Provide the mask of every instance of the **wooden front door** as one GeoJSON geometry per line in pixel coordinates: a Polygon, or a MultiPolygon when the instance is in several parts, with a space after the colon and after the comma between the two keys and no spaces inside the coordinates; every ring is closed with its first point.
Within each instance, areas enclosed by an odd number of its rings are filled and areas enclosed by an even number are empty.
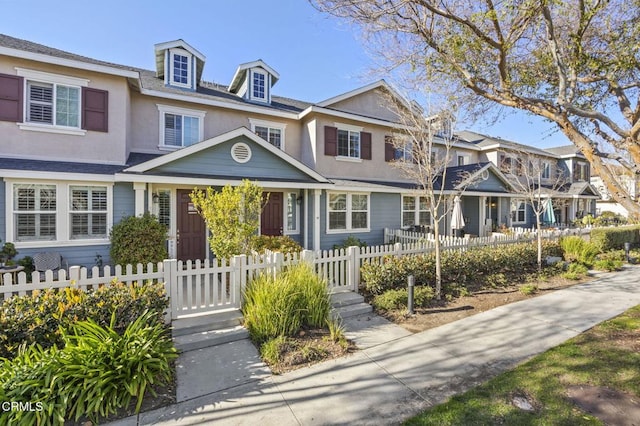
{"type": "Polygon", "coordinates": [[[177,211],[177,230],[178,234],[177,243],[177,256],[178,260],[195,260],[200,259],[202,260],[206,258],[206,227],[204,221],[195,208],[189,196],[191,190],[178,190],[177,193],[178,206],[177,211]]]}
{"type": "MultiPolygon", "coordinates": [[[[261,235],[278,236],[283,234],[283,192],[272,192],[268,195],[268,200],[263,209],[261,217],[261,235]]],[[[264,193],[263,198],[267,197],[264,193]]]]}

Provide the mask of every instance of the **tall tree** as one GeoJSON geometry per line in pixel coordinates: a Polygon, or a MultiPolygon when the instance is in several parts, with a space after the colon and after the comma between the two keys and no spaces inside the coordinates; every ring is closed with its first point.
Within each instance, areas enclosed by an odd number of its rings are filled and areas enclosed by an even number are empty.
{"type": "Polygon", "coordinates": [[[435,114],[431,107],[428,115],[424,114],[425,109],[415,102],[406,102],[390,94],[385,100],[385,105],[397,117],[398,125],[391,138],[385,142],[394,149],[394,158],[393,165],[399,169],[403,175],[416,183],[419,196],[418,203],[424,201],[429,212],[433,227],[435,266],[435,292],[437,300],[441,298],[442,277],[441,252],[441,238],[442,234],[441,223],[452,212],[454,197],[462,194],[467,186],[477,182],[477,178],[468,173],[452,175],[450,168],[452,161],[452,148],[455,141],[453,137],[454,115],[444,107],[435,114]]]}
{"type": "Polygon", "coordinates": [[[358,24],[370,47],[384,60],[387,69],[403,69],[411,74],[420,86],[447,88],[447,96],[454,97],[475,118],[499,106],[522,110],[548,120],[581,150],[612,195],[636,219],[640,219],[640,203],[607,164],[613,162],[625,168],[637,179],[640,174],[640,0],[465,0],[309,0],[319,9],[339,17],[347,18],[358,24]]]}
{"type": "MultiPolygon", "coordinates": [[[[522,201],[516,199],[512,202],[521,203],[529,207],[535,218],[537,237],[537,260],[538,272],[542,272],[542,233],[543,217],[546,211],[554,207],[560,207],[563,194],[562,189],[570,180],[566,173],[557,165],[557,161],[545,157],[515,145],[507,152],[501,153],[500,168],[508,177],[514,191],[522,197],[522,201]]],[[[516,215],[520,213],[517,208],[511,211],[516,215]]],[[[526,211],[521,211],[525,216],[526,220],[526,211]]]]}

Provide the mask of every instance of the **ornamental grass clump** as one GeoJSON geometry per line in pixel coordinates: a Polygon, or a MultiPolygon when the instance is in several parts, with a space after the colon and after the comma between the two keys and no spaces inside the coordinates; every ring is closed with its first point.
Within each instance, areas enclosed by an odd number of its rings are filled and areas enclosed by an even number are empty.
{"type": "Polygon", "coordinates": [[[165,328],[152,320],[156,313],[146,312],[127,326],[123,333],[119,334],[113,327],[116,322],[115,312],[112,316],[109,326],[104,327],[91,320],[81,321],[73,325],[70,330],[62,330],[64,348],[53,346],[44,350],[40,345],[22,346],[14,360],[0,359],[0,403],[38,403],[34,410],[18,410],[6,412],[0,418],[0,425],[25,424],[63,424],[65,420],[87,417],[94,422],[130,405],[132,398],[136,399],[135,411],[139,412],[145,393],[155,384],[169,383],[173,375],[171,363],[178,355],[165,328]]]}
{"type": "Polygon", "coordinates": [[[311,266],[305,264],[293,265],[275,276],[268,274],[263,274],[249,284],[244,295],[243,313],[246,326],[253,341],[259,345],[278,336],[291,336],[298,332],[303,326],[312,327],[324,327],[329,316],[330,300],[326,282],[317,276],[311,266]]]}

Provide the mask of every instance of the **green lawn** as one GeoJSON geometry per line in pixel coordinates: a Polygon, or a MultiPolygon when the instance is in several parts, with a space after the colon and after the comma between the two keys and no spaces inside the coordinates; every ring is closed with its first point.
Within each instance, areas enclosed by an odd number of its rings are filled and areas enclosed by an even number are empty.
{"type": "Polygon", "coordinates": [[[511,371],[507,372],[468,392],[454,397],[444,404],[435,407],[407,421],[407,425],[587,425],[602,424],[599,420],[575,407],[566,396],[568,387],[575,385],[604,386],[640,397],[640,304],[619,316],[603,323],[567,342],[540,355],[511,371]],[[511,402],[515,396],[525,397],[533,402],[534,411],[528,412],[515,407],[511,402]]]}

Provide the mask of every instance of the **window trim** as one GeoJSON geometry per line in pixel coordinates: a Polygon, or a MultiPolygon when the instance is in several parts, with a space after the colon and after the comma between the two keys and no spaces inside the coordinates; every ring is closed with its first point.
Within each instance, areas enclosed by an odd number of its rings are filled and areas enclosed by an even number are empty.
{"type": "MultiPolygon", "coordinates": [[[[86,240],[105,239],[109,237],[108,214],[109,209],[108,196],[108,188],[104,185],[98,185],[91,183],[86,183],[88,184],[78,185],[72,184],[68,186],[68,196],[67,201],[69,204],[68,225],[69,239],[74,241],[79,240],[81,241],[86,240]],[[75,214],[85,214],[87,215],[104,214],[106,219],[104,237],[91,236],[90,231],[87,237],[73,237],[73,223],[72,216],[75,214]],[[84,210],[75,210],[71,207],[72,201],[72,189],[83,188],[83,187],[89,189],[92,191],[96,188],[104,188],[106,198],[105,200],[106,206],[105,210],[96,210],[95,208],[84,210]]],[[[92,200],[91,202],[87,204],[92,204],[92,200]]]]}
{"type": "Polygon", "coordinates": [[[168,80],[167,85],[184,88],[193,88],[192,78],[193,72],[193,55],[189,52],[183,49],[177,48],[171,48],[168,53],[169,71],[168,76],[168,80]],[[174,81],[175,72],[174,63],[174,59],[175,55],[187,57],[187,84],[174,81]]]}
{"type": "MultiPolygon", "coordinates": [[[[336,129],[336,160],[345,161],[358,162],[362,162],[362,145],[361,134],[364,129],[362,126],[358,126],[342,123],[334,122],[333,127],[337,128],[336,129]],[[350,133],[357,133],[359,142],[358,151],[358,157],[339,155],[339,131],[346,131],[350,133]]],[[[349,136],[349,144],[350,142],[350,134],[349,136]]]]}
{"type": "Polygon", "coordinates": [[[511,220],[511,224],[526,224],[527,222],[528,211],[527,206],[527,201],[524,199],[517,199],[517,198],[512,200],[512,204],[510,208],[510,214],[512,215],[511,220]],[[518,213],[520,210],[520,202],[523,206],[524,213],[522,222],[518,220],[518,213]],[[518,203],[515,211],[513,208],[513,203],[518,203]],[[515,215],[512,214],[515,212],[515,215]]]}
{"type": "Polygon", "coordinates": [[[249,95],[249,100],[255,101],[269,103],[271,99],[270,94],[270,74],[266,71],[259,69],[251,69],[249,73],[248,89],[249,95]],[[254,75],[257,74],[264,76],[264,97],[255,96],[254,91],[254,75]]]}
{"type": "Polygon", "coordinates": [[[171,151],[184,148],[189,145],[184,146],[184,137],[182,141],[182,145],[178,146],[174,145],[165,145],[165,115],[169,114],[199,118],[199,142],[204,140],[204,119],[206,115],[206,111],[188,109],[166,105],[156,104],[159,112],[159,141],[158,148],[161,150],[171,151]]]}
{"type": "Polygon", "coordinates": [[[371,193],[365,192],[328,191],[326,192],[325,209],[326,234],[363,233],[370,232],[371,224],[371,193]],[[339,195],[344,193],[346,196],[346,225],[345,229],[330,229],[330,195],[339,195]],[[365,195],[367,198],[367,228],[352,228],[352,195],[365,195]]]}
{"type": "Polygon", "coordinates": [[[299,192],[293,191],[285,191],[285,196],[286,201],[285,210],[283,216],[283,235],[300,235],[300,205],[297,201],[301,199],[299,192]],[[293,205],[294,223],[294,229],[288,229],[288,211],[290,196],[295,194],[295,200],[293,205]]]}
{"type": "Polygon", "coordinates": [[[105,245],[109,243],[108,231],[113,225],[113,183],[101,181],[61,181],[38,179],[19,179],[5,178],[6,189],[5,194],[5,222],[6,241],[14,243],[17,249],[60,247],[62,243],[65,247],[78,246],[105,245]],[[56,187],[56,235],[54,240],[15,241],[16,224],[14,218],[14,187],[16,185],[51,185],[56,187]],[[107,234],[105,238],[78,239],[71,239],[70,186],[86,186],[107,187],[107,234]]]}
{"type": "Polygon", "coordinates": [[[248,118],[251,130],[254,134],[256,132],[255,130],[256,126],[261,127],[266,127],[270,130],[271,129],[275,129],[280,130],[280,147],[277,147],[267,140],[271,145],[283,151],[285,150],[285,136],[287,124],[257,119],[252,118],[248,118]]]}
{"type": "Polygon", "coordinates": [[[433,227],[433,219],[430,211],[428,208],[424,210],[420,208],[420,199],[426,199],[425,196],[409,194],[401,194],[400,219],[401,227],[406,227],[416,225],[433,227]],[[414,203],[415,208],[412,210],[404,210],[404,197],[409,197],[414,199],[414,203]],[[413,212],[414,217],[413,221],[413,225],[404,225],[404,212],[413,212]],[[420,212],[425,212],[429,214],[429,223],[425,225],[420,224],[420,212]]]}
{"type": "Polygon", "coordinates": [[[88,87],[89,81],[88,79],[67,76],[34,70],[16,67],[16,74],[24,79],[23,89],[22,116],[24,121],[16,123],[22,131],[23,130],[52,133],[84,136],[87,131],[82,128],[82,114],[83,110],[82,99],[82,87],[88,87]],[[78,89],[78,126],[66,126],[55,124],[37,123],[27,121],[29,102],[29,82],[49,84],[54,86],[52,113],[55,122],[55,113],[56,106],[55,102],[57,90],[57,86],[64,86],[78,89]]]}
{"type": "Polygon", "coordinates": [[[550,179],[551,177],[551,162],[549,161],[543,161],[545,160],[541,161],[541,179],[550,179]]]}

